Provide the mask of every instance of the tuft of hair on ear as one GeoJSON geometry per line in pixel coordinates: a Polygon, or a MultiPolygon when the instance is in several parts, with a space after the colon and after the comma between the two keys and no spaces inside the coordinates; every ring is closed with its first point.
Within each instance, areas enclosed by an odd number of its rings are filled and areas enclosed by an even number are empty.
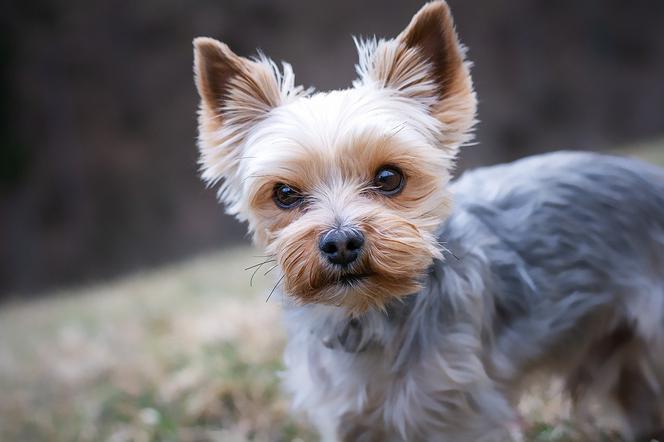
{"type": "Polygon", "coordinates": [[[203,179],[210,186],[220,184],[218,197],[226,204],[226,211],[244,220],[240,206],[241,182],[238,171],[246,138],[253,127],[267,116],[270,110],[289,101],[293,98],[307,92],[301,86],[295,86],[293,71],[289,64],[283,62],[281,72],[274,62],[262,54],[252,59],[241,57],[232,52],[228,46],[212,38],[200,37],[194,40],[194,73],[196,86],[201,100],[199,110],[199,137],[200,165],[203,179]]]}
{"type": "Polygon", "coordinates": [[[447,4],[441,0],[426,3],[416,14],[403,32],[393,39],[387,40],[381,39],[355,40],[359,55],[359,61],[356,67],[359,78],[354,84],[356,87],[364,85],[391,89],[403,96],[411,98],[425,105],[431,113],[442,125],[441,142],[444,147],[455,150],[472,139],[472,130],[475,123],[477,102],[470,74],[471,63],[465,60],[466,48],[459,42],[450,10],[447,4]]]}

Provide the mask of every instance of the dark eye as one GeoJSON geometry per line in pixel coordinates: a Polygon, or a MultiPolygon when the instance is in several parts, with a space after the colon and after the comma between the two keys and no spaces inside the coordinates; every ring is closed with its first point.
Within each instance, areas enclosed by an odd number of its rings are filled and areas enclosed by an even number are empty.
{"type": "Polygon", "coordinates": [[[303,198],[298,190],[286,184],[279,183],[275,185],[273,192],[273,198],[277,206],[283,209],[290,209],[295,207],[301,203],[303,198]]]}
{"type": "Polygon", "coordinates": [[[373,184],[379,192],[388,195],[394,195],[398,193],[402,190],[405,181],[402,172],[397,168],[388,166],[384,166],[379,169],[374,177],[373,184]]]}

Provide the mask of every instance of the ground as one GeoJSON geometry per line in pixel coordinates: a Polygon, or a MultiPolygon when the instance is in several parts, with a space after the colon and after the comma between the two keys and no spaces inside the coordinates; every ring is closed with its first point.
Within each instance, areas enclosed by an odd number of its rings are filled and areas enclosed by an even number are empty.
{"type": "MultiPolygon", "coordinates": [[[[252,270],[243,269],[261,261],[258,251],[242,247],[107,283],[59,293],[34,302],[3,305],[0,315],[0,441],[212,441],[309,441],[317,438],[309,426],[289,413],[288,398],[280,392],[278,380],[284,338],[277,300],[266,301],[273,278],[258,271],[251,287],[249,283],[252,270]]],[[[528,441],[579,441],[584,439],[570,421],[568,408],[554,386],[528,395],[520,405],[528,425],[528,441]]],[[[629,152],[664,165],[664,144],[638,146],[629,152]]],[[[615,437],[596,431],[596,440],[615,441],[615,437]]]]}

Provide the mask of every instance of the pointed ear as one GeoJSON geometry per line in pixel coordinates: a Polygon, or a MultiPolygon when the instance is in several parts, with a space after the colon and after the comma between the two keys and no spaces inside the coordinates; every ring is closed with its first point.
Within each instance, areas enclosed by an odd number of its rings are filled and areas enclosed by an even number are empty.
{"type": "Polygon", "coordinates": [[[360,84],[372,83],[381,87],[393,89],[403,95],[417,100],[428,106],[432,115],[443,124],[443,141],[447,146],[455,148],[471,138],[470,132],[474,124],[477,103],[469,71],[470,63],[465,60],[465,49],[459,42],[449,8],[444,1],[439,0],[427,4],[415,15],[406,29],[395,39],[358,43],[360,59],[357,69],[360,76],[360,84]]]}
{"type": "Polygon", "coordinates": [[[250,60],[234,54],[227,45],[210,38],[201,37],[194,40],[194,67],[197,87],[201,100],[201,105],[208,110],[216,114],[221,114],[228,109],[229,102],[234,102],[242,105],[242,112],[252,113],[254,117],[259,117],[281,103],[280,76],[272,62],[264,57],[258,60],[250,60]]]}
{"type": "Polygon", "coordinates": [[[199,138],[200,160],[203,179],[211,185],[222,181],[219,193],[220,197],[227,205],[227,210],[231,213],[237,214],[239,210],[238,203],[240,194],[238,170],[246,137],[253,126],[267,116],[270,110],[282,104],[291,97],[301,93],[301,88],[295,87],[291,66],[284,62],[282,74],[271,60],[261,55],[258,59],[251,60],[238,56],[231,51],[228,46],[214,39],[201,37],[194,40],[194,69],[196,86],[201,99],[199,114],[199,138]]]}

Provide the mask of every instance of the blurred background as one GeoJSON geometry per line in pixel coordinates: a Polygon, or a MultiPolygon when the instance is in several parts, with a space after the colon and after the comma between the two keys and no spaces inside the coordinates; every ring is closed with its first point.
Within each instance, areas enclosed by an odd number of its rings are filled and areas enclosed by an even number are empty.
{"type": "MultiPolygon", "coordinates": [[[[278,329],[278,316],[269,304],[254,302],[269,285],[269,276],[249,287],[249,273],[240,270],[256,262],[242,226],[226,215],[198,178],[195,142],[197,98],[192,79],[192,38],[209,35],[227,43],[240,55],[250,56],[258,47],[274,59],[292,63],[298,83],[324,90],[349,86],[354,76],[355,50],[350,36],[393,36],[402,30],[423,2],[407,0],[334,1],[310,0],[93,1],[9,0],[0,14],[0,387],[14,388],[0,399],[0,440],[51,440],[251,439],[280,440],[311,437],[306,428],[288,418],[274,378],[280,346],[266,338],[265,324],[278,329]],[[270,350],[260,357],[232,345],[235,336],[249,337],[270,350]],[[245,311],[264,312],[264,322],[244,321],[245,311]]],[[[664,163],[664,3],[660,0],[450,1],[461,39],[468,47],[480,104],[476,145],[464,149],[458,171],[560,148],[614,151],[664,163]]]]}

